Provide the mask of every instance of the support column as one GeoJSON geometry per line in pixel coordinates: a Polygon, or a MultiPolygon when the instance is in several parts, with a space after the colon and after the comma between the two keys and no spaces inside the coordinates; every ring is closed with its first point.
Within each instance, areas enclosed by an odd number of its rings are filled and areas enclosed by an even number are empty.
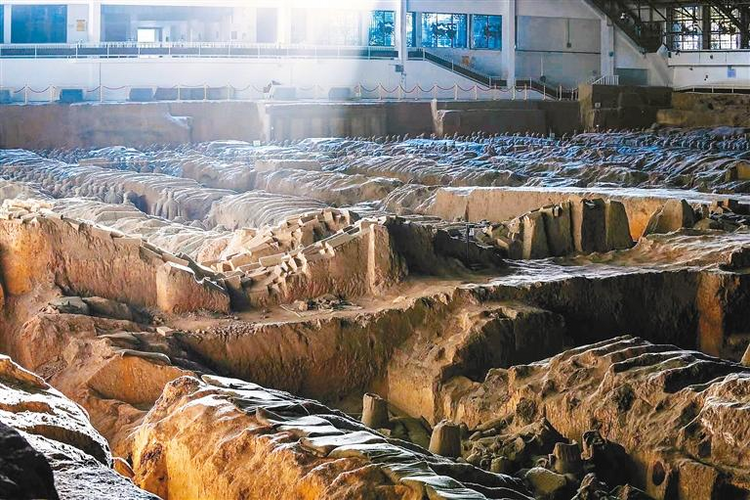
{"type": "Polygon", "coordinates": [[[514,87],[516,80],[516,0],[506,0],[506,7],[502,15],[502,58],[508,87],[514,87]]]}
{"type": "Polygon", "coordinates": [[[407,33],[407,0],[399,0],[396,13],[395,38],[395,44],[398,55],[399,64],[404,65],[408,58],[407,33]]]}
{"type": "Polygon", "coordinates": [[[600,51],[601,65],[600,70],[601,76],[612,76],[615,72],[615,28],[610,19],[606,16],[601,16],[601,44],[600,51]]]}
{"type": "Polygon", "coordinates": [[[7,44],[11,43],[12,38],[11,33],[12,21],[11,23],[12,7],[10,4],[5,4],[1,7],[3,8],[3,43],[7,44]]]}
{"type": "Polygon", "coordinates": [[[102,29],[101,22],[101,13],[102,7],[100,2],[95,0],[89,0],[88,27],[88,43],[97,43],[101,42],[101,33],[102,29]]]}
{"type": "Polygon", "coordinates": [[[422,29],[422,12],[413,12],[414,20],[415,24],[414,29],[414,43],[415,47],[422,47],[422,40],[423,36],[422,29]]]}
{"type": "Polygon", "coordinates": [[[702,15],[702,50],[711,50],[711,14],[712,8],[708,5],[704,5],[700,7],[702,15]]]}

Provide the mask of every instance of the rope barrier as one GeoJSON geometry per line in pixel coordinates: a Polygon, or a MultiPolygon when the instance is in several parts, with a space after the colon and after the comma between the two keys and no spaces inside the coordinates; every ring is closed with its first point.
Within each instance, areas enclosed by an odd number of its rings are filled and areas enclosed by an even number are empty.
{"type": "Polygon", "coordinates": [[[254,87],[251,85],[247,85],[246,87],[242,88],[237,88],[233,86],[230,85],[229,88],[230,88],[236,92],[243,92],[248,90],[252,87],[254,87]]]}
{"type": "MultiPolygon", "coordinates": [[[[391,89],[385,87],[381,82],[371,89],[359,83],[354,88],[357,95],[369,94],[370,99],[375,92],[377,99],[394,98],[402,99],[406,95],[411,95],[416,93],[431,94],[433,99],[438,98],[438,91],[453,91],[453,99],[459,99],[459,91],[465,93],[473,92],[474,99],[479,99],[481,94],[483,99],[497,99],[499,94],[512,94],[512,99],[516,99],[519,91],[523,99],[528,99],[531,92],[543,99],[568,100],[576,100],[578,92],[576,88],[567,89],[560,86],[555,89],[526,84],[521,87],[496,87],[477,84],[466,88],[458,84],[448,87],[441,86],[436,83],[427,89],[416,83],[411,89],[401,84],[391,89]]],[[[205,84],[201,85],[185,85],[181,84],[168,87],[153,85],[140,86],[132,85],[112,86],[102,85],[92,88],[80,89],[85,93],[100,92],[99,100],[104,100],[103,91],[119,91],[141,87],[162,88],[177,90],[179,100],[181,90],[204,89],[204,98],[208,98],[208,92],[214,88],[225,88],[236,93],[251,90],[262,94],[267,91],[252,84],[240,88],[230,85],[211,87],[205,84]]],[[[51,85],[43,89],[35,89],[26,85],[20,88],[6,87],[14,94],[26,93],[26,101],[29,92],[37,95],[57,90],[59,87],[51,85]]],[[[297,88],[304,92],[314,91],[316,100],[321,93],[325,94],[327,87],[315,84],[306,86],[301,86],[297,88]]]]}

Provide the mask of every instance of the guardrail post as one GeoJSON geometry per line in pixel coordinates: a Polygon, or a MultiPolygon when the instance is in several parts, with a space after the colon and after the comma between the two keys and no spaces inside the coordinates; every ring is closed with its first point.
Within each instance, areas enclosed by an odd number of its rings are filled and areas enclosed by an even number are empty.
{"type": "Polygon", "coordinates": [[[558,96],[558,100],[562,100],[563,96],[563,88],[561,84],[559,86],[558,96]]]}
{"type": "Polygon", "coordinates": [[[208,88],[207,84],[204,84],[204,96],[203,101],[207,101],[208,93],[208,88]]]}
{"type": "Polygon", "coordinates": [[[478,85],[475,84],[474,87],[474,100],[478,100],[478,85]]]}
{"type": "Polygon", "coordinates": [[[378,97],[382,102],[383,96],[383,90],[384,90],[381,84],[378,84],[378,97]]]}
{"type": "Polygon", "coordinates": [[[515,84],[512,88],[512,100],[516,101],[516,92],[517,90],[515,84]]]}
{"type": "Polygon", "coordinates": [[[436,101],[438,98],[438,87],[436,83],[433,85],[432,91],[433,89],[433,97],[436,101]]]}
{"type": "Polygon", "coordinates": [[[397,90],[397,98],[400,102],[403,98],[403,92],[404,90],[400,83],[397,90]]]}
{"type": "Polygon", "coordinates": [[[104,88],[103,84],[100,84],[99,89],[99,101],[102,102],[103,102],[104,98],[104,88]]]}
{"type": "Polygon", "coordinates": [[[54,102],[54,94],[55,88],[54,86],[50,86],[50,102],[54,102]]]}
{"type": "Polygon", "coordinates": [[[525,84],[524,87],[524,99],[525,101],[528,100],[528,84],[525,84]]]}
{"type": "Polygon", "coordinates": [[[29,101],[28,96],[29,98],[28,93],[29,89],[28,85],[25,85],[24,88],[24,104],[28,104],[29,101]]]}
{"type": "Polygon", "coordinates": [[[456,84],[454,84],[454,100],[457,101],[458,99],[458,85],[456,84]]]}
{"type": "Polygon", "coordinates": [[[177,101],[180,101],[181,99],[181,87],[178,83],[177,88],[177,101]]]}

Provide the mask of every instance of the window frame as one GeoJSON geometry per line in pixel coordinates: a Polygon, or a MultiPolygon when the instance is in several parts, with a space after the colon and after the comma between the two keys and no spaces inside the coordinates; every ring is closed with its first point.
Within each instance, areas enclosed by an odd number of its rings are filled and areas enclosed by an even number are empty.
{"type": "MultiPolygon", "coordinates": [[[[710,22],[709,44],[710,50],[719,51],[735,51],[741,49],[741,35],[740,30],[733,25],[729,17],[725,16],[715,7],[711,6],[709,10],[710,22]],[[729,30],[734,29],[735,33],[727,32],[728,33],[721,32],[720,24],[725,24],[729,25],[729,30]]],[[[740,15],[739,10],[732,10],[736,15],[740,15]]]]}
{"type": "Polygon", "coordinates": [[[368,47],[396,47],[396,11],[383,9],[378,9],[376,10],[370,11],[370,24],[368,28],[368,47]],[[388,13],[392,15],[392,30],[389,36],[384,31],[381,34],[384,44],[377,44],[373,43],[374,25],[378,14],[383,15],[382,24],[387,24],[385,17],[388,13]],[[388,43],[388,39],[390,39],[390,43],[388,43]]]}
{"type": "MultiPolygon", "coordinates": [[[[499,14],[471,14],[468,32],[469,40],[469,48],[472,50],[501,51],[503,50],[502,36],[503,32],[502,20],[503,16],[499,14]],[[498,42],[498,47],[478,47],[475,45],[474,32],[474,24],[477,17],[486,18],[488,24],[489,23],[490,18],[498,18],[499,22],[499,32],[497,40],[498,42]]],[[[488,40],[491,38],[485,38],[488,40]]]]}
{"type": "MultiPolygon", "coordinates": [[[[470,15],[466,13],[436,12],[421,12],[421,22],[422,30],[420,44],[423,47],[437,49],[469,49],[469,30],[470,15]],[[456,41],[460,30],[457,30],[456,36],[452,37],[450,46],[438,46],[439,36],[430,34],[430,38],[435,37],[435,45],[429,45],[425,44],[426,36],[427,34],[425,30],[425,20],[430,15],[439,16],[451,16],[451,24],[455,24],[458,26],[460,23],[454,21],[454,18],[459,17],[463,17],[465,20],[465,30],[463,38],[463,46],[456,45],[456,41]]],[[[440,22],[436,17],[436,22],[440,22]]]]}
{"type": "Polygon", "coordinates": [[[670,32],[673,48],[683,52],[694,52],[703,50],[703,24],[705,11],[702,6],[696,4],[694,5],[685,5],[673,8],[671,13],[670,32]],[[693,21],[692,26],[697,26],[697,31],[694,33],[685,33],[684,31],[688,21],[693,21]],[[693,20],[684,12],[690,9],[695,17],[693,20]],[[689,47],[685,47],[685,43],[689,43],[689,47]]]}

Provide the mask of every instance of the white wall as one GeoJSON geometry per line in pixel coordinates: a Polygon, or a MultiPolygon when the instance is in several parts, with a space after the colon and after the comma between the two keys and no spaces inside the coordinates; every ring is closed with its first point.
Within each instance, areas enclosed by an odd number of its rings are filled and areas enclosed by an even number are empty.
{"type": "Polygon", "coordinates": [[[750,87],[750,51],[736,51],[732,52],[684,52],[677,54],[673,53],[667,62],[672,73],[673,85],[677,88],[695,86],[739,86],[750,87]],[[730,68],[734,70],[735,76],[730,76],[730,68]]]}
{"type": "MultiPolygon", "coordinates": [[[[395,63],[390,61],[330,60],[282,60],[176,59],[112,59],[108,60],[86,59],[0,59],[0,87],[18,89],[27,85],[37,92],[52,85],[58,88],[75,88],[94,89],[100,85],[110,88],[104,91],[104,100],[123,100],[127,98],[127,89],[109,90],[124,86],[137,87],[171,87],[175,85],[220,87],[230,85],[239,88],[252,87],[238,94],[238,98],[260,98],[261,94],[257,89],[261,89],[273,80],[300,88],[300,98],[326,97],[328,88],[335,86],[355,87],[359,84],[365,88],[374,89],[379,85],[388,90],[396,89],[401,81],[401,75],[395,72],[395,63]],[[323,87],[316,91],[311,86],[323,87]]],[[[404,89],[411,90],[418,84],[427,92],[403,94],[402,98],[455,98],[454,84],[460,86],[458,98],[474,99],[473,82],[426,61],[408,61],[405,67],[404,89]],[[435,84],[447,90],[431,90],[435,84]]],[[[55,95],[48,91],[43,93],[28,92],[29,101],[47,102],[55,95]]],[[[510,92],[482,93],[485,98],[511,98],[510,92]]],[[[99,92],[93,90],[86,95],[88,100],[99,100],[99,92]]],[[[14,93],[16,100],[23,100],[24,92],[14,93]]],[[[376,91],[364,94],[371,98],[379,97],[376,91]]],[[[532,94],[529,98],[539,98],[532,94]]]]}
{"type": "Polygon", "coordinates": [[[89,10],[87,5],[79,4],[75,4],[67,6],[67,42],[71,43],[88,42],[88,22],[89,10]],[[79,25],[79,21],[81,21],[80,27],[79,25]]]}

